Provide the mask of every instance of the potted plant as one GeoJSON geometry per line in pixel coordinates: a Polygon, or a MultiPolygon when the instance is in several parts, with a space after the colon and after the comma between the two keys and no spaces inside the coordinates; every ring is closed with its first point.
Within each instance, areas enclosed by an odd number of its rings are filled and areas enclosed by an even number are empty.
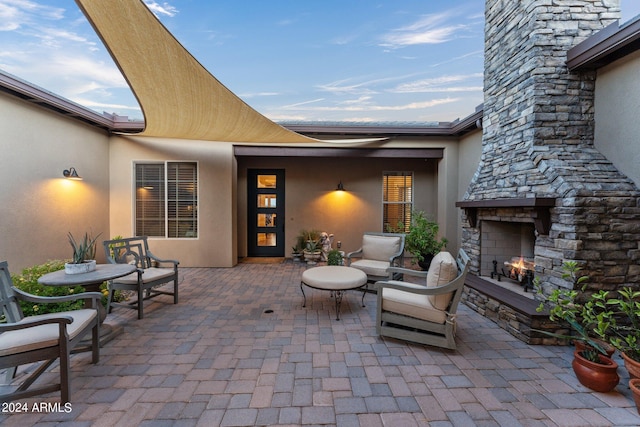
{"type": "Polygon", "coordinates": [[[322,254],[322,248],[320,242],[320,232],[312,229],[313,230],[302,230],[299,236],[301,236],[304,246],[303,252],[305,261],[310,264],[316,263],[321,258],[322,254]]]}
{"type": "Polygon", "coordinates": [[[610,292],[602,290],[594,295],[591,304],[595,309],[599,309],[595,331],[601,338],[606,339],[617,349],[621,352],[624,361],[631,378],[640,378],[640,292],[627,287],[617,290],[617,298],[609,298],[610,292]]]}
{"type": "Polygon", "coordinates": [[[79,274],[89,272],[95,270],[96,266],[95,256],[96,252],[95,244],[100,234],[94,237],[90,236],[90,233],[85,233],[83,239],[79,241],[76,240],[70,231],[68,234],[68,239],[73,251],[72,261],[69,263],[65,263],[65,274],[79,274]]]}
{"type": "Polygon", "coordinates": [[[408,232],[405,237],[405,249],[413,255],[419,266],[427,271],[433,257],[445,248],[448,242],[446,238],[438,239],[439,224],[428,217],[423,211],[414,211],[412,215],[412,220],[408,232]]]}
{"type": "Polygon", "coordinates": [[[343,257],[342,252],[337,249],[332,249],[327,255],[327,265],[330,265],[339,266],[343,265],[343,257]]]}
{"type": "Polygon", "coordinates": [[[597,333],[596,328],[601,311],[595,303],[596,299],[592,296],[583,304],[578,301],[580,293],[575,287],[585,290],[588,276],[579,275],[580,267],[576,261],[564,261],[562,267],[563,271],[562,278],[571,282],[572,289],[554,289],[548,297],[543,295],[539,279],[534,283],[543,299],[537,310],[541,311],[549,306],[549,317],[551,321],[562,320],[573,330],[573,334],[569,335],[540,331],[545,334],[564,340],[573,340],[576,346],[572,367],[576,376],[581,384],[593,390],[601,392],[607,392],[615,388],[619,381],[617,370],[618,364],[610,358],[613,350],[606,342],[596,338],[597,333]]]}

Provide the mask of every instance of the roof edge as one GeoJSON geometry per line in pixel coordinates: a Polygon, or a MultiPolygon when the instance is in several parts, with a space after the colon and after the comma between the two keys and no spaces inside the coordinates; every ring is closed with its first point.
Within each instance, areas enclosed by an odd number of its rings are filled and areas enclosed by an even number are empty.
{"type": "Polygon", "coordinates": [[[570,49],[567,53],[566,65],[570,71],[578,71],[593,70],[609,64],[640,49],[640,17],[621,26],[617,20],[597,33],[570,49]]]}

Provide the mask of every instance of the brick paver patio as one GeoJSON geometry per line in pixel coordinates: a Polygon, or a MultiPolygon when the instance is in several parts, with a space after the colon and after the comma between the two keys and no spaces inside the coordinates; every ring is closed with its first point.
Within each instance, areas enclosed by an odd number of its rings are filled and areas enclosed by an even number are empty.
{"type": "Polygon", "coordinates": [[[621,382],[613,393],[597,393],[579,385],[571,369],[572,350],[568,347],[527,346],[465,306],[459,310],[458,351],[454,352],[377,337],[374,326],[376,300],[373,294],[365,296],[366,308],[360,306],[360,293],[350,293],[343,299],[341,320],[336,322],[333,302],[327,292],[307,290],[307,308],[303,308],[299,284],[304,265],[288,262],[281,264],[240,264],[234,268],[183,268],[179,305],[148,301],[144,320],[136,320],[134,310],[115,309],[106,322],[124,326],[124,332],[102,348],[100,364],[91,366],[88,353],[72,356],[72,410],[33,412],[33,403],[56,402],[58,394],[25,400],[28,414],[0,414],[2,426],[53,425],[78,426],[175,426],[331,425],[346,426],[638,426],[640,420],[627,385],[627,371],[620,367],[621,382]]]}

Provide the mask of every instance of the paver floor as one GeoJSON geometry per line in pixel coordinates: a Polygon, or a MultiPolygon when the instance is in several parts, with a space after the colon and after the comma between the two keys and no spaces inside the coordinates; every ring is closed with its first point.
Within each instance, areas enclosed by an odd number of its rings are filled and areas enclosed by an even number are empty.
{"type": "MultiPolygon", "coordinates": [[[[628,387],[626,370],[620,367],[621,382],[613,393],[596,393],[580,385],[571,370],[572,348],[566,347],[531,346],[523,343],[465,306],[460,307],[458,319],[457,352],[377,337],[374,326],[376,299],[374,293],[365,295],[366,308],[360,307],[360,293],[354,291],[344,297],[340,322],[335,320],[334,304],[327,292],[307,290],[307,307],[303,309],[299,278],[305,266],[291,261],[280,264],[241,264],[233,268],[181,268],[180,304],[170,304],[171,297],[161,296],[145,305],[145,318],[137,321],[135,311],[119,308],[107,317],[107,323],[123,325],[125,331],[102,348],[100,364],[92,365],[88,353],[72,355],[72,407],[55,409],[59,393],[23,400],[26,413],[0,414],[2,426],[164,426],[336,425],[341,426],[640,426],[640,420],[628,387]],[[33,409],[43,403],[52,404],[42,412],[33,409]]],[[[41,379],[50,379],[58,373],[56,368],[41,379]]]]}

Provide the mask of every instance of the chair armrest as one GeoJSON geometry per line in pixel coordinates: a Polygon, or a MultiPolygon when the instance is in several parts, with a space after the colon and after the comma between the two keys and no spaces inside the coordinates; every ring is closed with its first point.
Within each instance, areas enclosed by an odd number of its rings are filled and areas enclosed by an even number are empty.
{"type": "Polygon", "coordinates": [[[362,255],[362,248],[359,248],[358,250],[351,252],[347,253],[346,258],[349,259],[352,257],[361,257],[362,255]]]}
{"type": "Polygon", "coordinates": [[[31,320],[27,317],[19,323],[0,324],[0,333],[9,331],[14,330],[19,330],[47,324],[70,324],[73,322],[73,318],[69,316],[62,315],[58,317],[53,317],[35,320],[31,320]]]}
{"type": "Polygon", "coordinates": [[[388,271],[390,272],[388,273],[398,273],[409,276],[426,278],[428,273],[428,271],[418,270],[409,269],[400,267],[389,267],[388,271]]]}
{"type": "Polygon", "coordinates": [[[95,307],[102,297],[101,292],[86,292],[63,296],[58,296],[46,297],[33,295],[25,292],[15,287],[11,288],[15,292],[17,299],[30,302],[39,303],[54,303],[74,301],[86,299],[90,299],[93,300],[91,307],[95,307]]]}
{"type": "Polygon", "coordinates": [[[415,284],[407,282],[395,281],[380,281],[375,283],[375,287],[379,291],[385,288],[395,289],[415,294],[424,295],[436,295],[449,293],[455,290],[461,286],[460,282],[464,283],[465,275],[459,275],[456,279],[444,285],[433,287],[427,287],[423,285],[415,284]]]}
{"type": "Polygon", "coordinates": [[[179,263],[180,262],[176,260],[166,259],[161,259],[154,255],[152,252],[148,251],[147,252],[147,257],[159,263],[171,263],[175,265],[173,266],[177,266],[179,263]]]}

